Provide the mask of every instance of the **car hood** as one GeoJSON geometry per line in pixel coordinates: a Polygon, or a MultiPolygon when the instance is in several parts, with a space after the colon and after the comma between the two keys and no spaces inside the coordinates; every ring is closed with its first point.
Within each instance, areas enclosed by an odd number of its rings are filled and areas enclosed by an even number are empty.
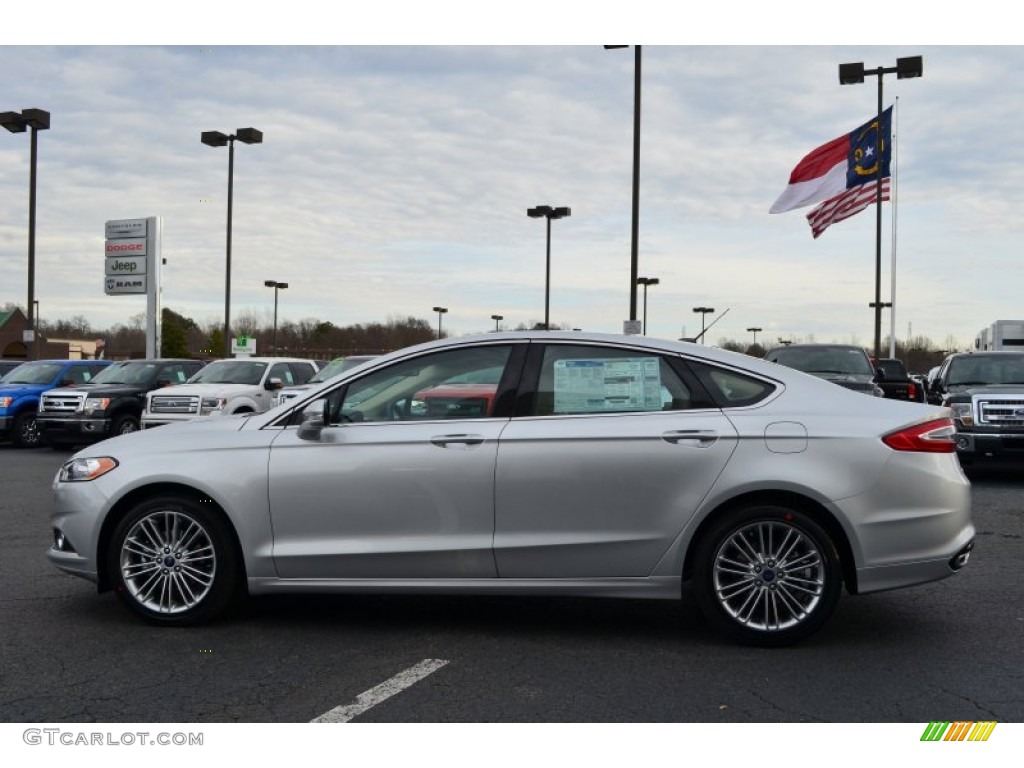
{"type": "Polygon", "coordinates": [[[304,392],[323,382],[317,382],[315,383],[289,386],[279,390],[279,394],[291,394],[304,392]]]}
{"type": "Polygon", "coordinates": [[[0,387],[0,395],[16,396],[28,393],[45,391],[52,388],[52,384],[5,384],[0,387]]]}
{"type": "Polygon", "coordinates": [[[831,373],[822,372],[822,373],[813,372],[810,374],[832,382],[861,382],[865,383],[873,380],[872,374],[853,374],[831,373]]]}
{"type": "Polygon", "coordinates": [[[158,453],[182,448],[196,450],[201,446],[204,450],[234,444],[233,435],[246,427],[253,414],[236,414],[214,419],[199,419],[164,425],[103,440],[79,451],[75,456],[98,456],[111,455],[115,457],[129,452],[133,455],[158,453]]]}
{"type": "Polygon", "coordinates": [[[990,384],[986,385],[952,385],[947,387],[947,396],[962,396],[985,395],[1000,394],[1019,395],[1024,394],[1024,384],[990,384]]]}
{"type": "Polygon", "coordinates": [[[84,384],[48,390],[45,394],[50,395],[85,394],[87,396],[96,394],[109,395],[129,394],[138,392],[147,388],[143,385],[113,384],[102,384],[86,383],[84,384]]]}
{"type": "Polygon", "coordinates": [[[259,385],[249,384],[203,383],[176,385],[153,390],[151,394],[158,395],[209,396],[222,396],[227,397],[259,389],[259,385]]]}

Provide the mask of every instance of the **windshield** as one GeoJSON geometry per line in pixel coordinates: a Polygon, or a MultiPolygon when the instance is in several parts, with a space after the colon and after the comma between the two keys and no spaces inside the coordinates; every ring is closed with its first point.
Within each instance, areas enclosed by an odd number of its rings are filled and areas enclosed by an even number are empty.
{"type": "Polygon", "coordinates": [[[874,376],[865,352],[857,347],[784,347],[771,352],[766,359],[808,373],[817,373],[850,374],[874,376]]]}
{"type": "Polygon", "coordinates": [[[189,380],[187,384],[200,383],[211,384],[215,383],[230,384],[259,385],[268,363],[243,360],[220,360],[209,364],[189,380]]]}
{"type": "Polygon", "coordinates": [[[947,378],[947,386],[957,386],[991,384],[1024,384],[1024,355],[973,355],[952,359],[947,378]]]}
{"type": "Polygon", "coordinates": [[[16,384],[43,385],[51,383],[64,368],[60,363],[40,362],[34,363],[25,363],[14,370],[5,378],[3,383],[11,385],[16,384]]]}
{"type": "Polygon", "coordinates": [[[334,359],[314,376],[310,379],[308,383],[313,384],[321,383],[363,363],[374,358],[371,356],[352,356],[348,357],[334,359]]]}
{"type": "Polygon", "coordinates": [[[148,384],[155,376],[160,364],[148,362],[130,362],[116,363],[106,368],[90,381],[96,384],[125,384],[129,385],[148,384]]]}

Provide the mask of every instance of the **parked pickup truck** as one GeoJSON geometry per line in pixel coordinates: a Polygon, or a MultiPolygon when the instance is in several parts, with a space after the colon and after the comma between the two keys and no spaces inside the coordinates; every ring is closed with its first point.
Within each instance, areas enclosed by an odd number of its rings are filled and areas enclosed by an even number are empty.
{"type": "Polygon", "coordinates": [[[144,429],[204,417],[245,413],[262,413],[272,407],[272,394],[283,387],[306,383],[318,370],[318,363],[308,359],[269,357],[263,358],[251,357],[218,360],[209,364],[185,384],[155,390],[148,393],[141,424],[144,429]]]}
{"type": "Polygon", "coordinates": [[[1024,460],[1024,352],[993,351],[956,353],[945,359],[930,384],[928,396],[930,402],[951,408],[957,432],[956,450],[962,465],[967,466],[982,460],[1024,460]]]}
{"type": "Polygon", "coordinates": [[[916,381],[911,378],[902,361],[895,358],[884,358],[876,360],[872,358],[872,362],[876,370],[876,382],[883,391],[886,398],[919,402],[925,402],[925,393],[916,381]]]}
{"type": "Polygon", "coordinates": [[[59,386],[88,382],[112,362],[108,360],[66,360],[56,359],[27,362],[7,374],[0,386],[0,438],[8,438],[16,447],[33,448],[42,444],[37,424],[37,412],[41,395],[45,392],[59,386]]]}
{"type": "Polygon", "coordinates": [[[36,422],[44,442],[54,448],[87,443],[139,430],[147,392],[172,385],[184,383],[203,367],[203,361],[187,359],[140,359],[114,363],[102,371],[88,383],[54,389],[43,393],[36,418],[36,422]]]}

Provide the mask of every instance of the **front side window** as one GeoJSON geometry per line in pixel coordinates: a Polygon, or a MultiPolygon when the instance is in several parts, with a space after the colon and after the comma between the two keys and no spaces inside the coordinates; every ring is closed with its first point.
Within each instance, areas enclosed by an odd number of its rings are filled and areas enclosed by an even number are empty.
{"type": "Polygon", "coordinates": [[[349,383],[328,398],[328,421],[332,424],[359,422],[417,421],[486,418],[494,415],[499,384],[512,350],[512,346],[502,345],[448,350],[406,360],[373,372],[349,383]]]}
{"type": "Polygon", "coordinates": [[[695,407],[691,390],[661,356],[649,352],[580,345],[548,345],[544,351],[532,414],[538,416],[681,410],[695,407]]]}
{"type": "Polygon", "coordinates": [[[267,380],[274,379],[278,379],[282,382],[284,386],[293,386],[295,382],[291,369],[287,363],[276,363],[271,366],[267,380]]]}

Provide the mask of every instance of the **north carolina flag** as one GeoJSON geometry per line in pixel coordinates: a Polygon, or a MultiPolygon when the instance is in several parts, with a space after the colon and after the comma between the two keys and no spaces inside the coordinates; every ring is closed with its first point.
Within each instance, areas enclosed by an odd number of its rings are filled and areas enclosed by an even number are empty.
{"type": "MultiPolygon", "coordinates": [[[[878,179],[887,179],[890,175],[892,106],[883,112],[881,128],[877,116],[848,134],[839,137],[817,148],[803,158],[791,173],[788,185],[770,209],[770,213],[780,213],[846,195],[848,199],[854,198],[861,202],[868,187],[873,190],[878,179]],[[881,158],[876,157],[876,136],[881,129],[881,158]]],[[[847,218],[874,201],[873,197],[855,211],[845,210],[847,218]]],[[[883,182],[883,194],[887,191],[888,184],[883,182]]]]}

